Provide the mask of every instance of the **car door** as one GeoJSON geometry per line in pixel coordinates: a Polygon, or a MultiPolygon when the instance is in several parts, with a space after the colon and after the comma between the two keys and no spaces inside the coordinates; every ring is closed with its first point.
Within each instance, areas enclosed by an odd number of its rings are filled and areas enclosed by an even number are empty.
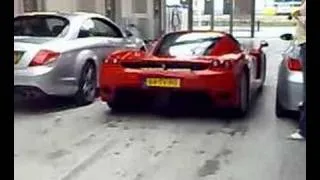
{"type": "Polygon", "coordinates": [[[107,55],[118,49],[126,48],[125,47],[125,39],[126,39],[121,30],[114,24],[110,21],[106,19],[100,18],[92,18],[93,23],[95,27],[91,29],[90,32],[98,41],[100,48],[98,49],[98,53],[99,59],[104,60],[107,55]]]}
{"type": "Polygon", "coordinates": [[[81,27],[77,38],[81,40],[82,41],[84,40],[89,46],[90,44],[90,49],[93,50],[98,57],[99,61],[102,63],[106,56],[114,51],[125,47],[125,38],[121,30],[114,24],[110,21],[106,19],[102,18],[98,18],[94,17],[95,18],[89,18],[83,22],[81,27]]]}

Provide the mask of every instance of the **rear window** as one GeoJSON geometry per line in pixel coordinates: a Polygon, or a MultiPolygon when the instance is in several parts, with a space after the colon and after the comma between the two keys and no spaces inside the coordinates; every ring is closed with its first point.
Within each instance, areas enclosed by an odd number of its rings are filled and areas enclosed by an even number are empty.
{"type": "Polygon", "coordinates": [[[69,22],[70,21],[65,18],[57,16],[39,15],[36,15],[32,16],[19,16],[14,19],[14,36],[24,36],[45,37],[62,37],[66,35],[69,28],[69,22]]]}
{"type": "Polygon", "coordinates": [[[159,45],[157,49],[155,50],[154,55],[159,56],[172,56],[176,57],[181,56],[196,56],[207,55],[210,51],[215,45],[221,37],[221,35],[220,34],[212,33],[193,32],[191,33],[175,33],[166,35],[162,40],[159,45]]]}

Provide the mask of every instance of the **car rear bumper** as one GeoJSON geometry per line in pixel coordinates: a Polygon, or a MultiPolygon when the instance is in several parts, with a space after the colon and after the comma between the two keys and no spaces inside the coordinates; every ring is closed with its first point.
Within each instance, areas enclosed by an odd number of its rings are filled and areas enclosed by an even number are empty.
{"type": "Polygon", "coordinates": [[[299,111],[299,102],[300,104],[303,100],[303,83],[301,82],[296,82],[288,80],[285,82],[281,83],[281,87],[278,87],[278,94],[279,102],[284,109],[291,111],[299,111]]]}
{"type": "Polygon", "coordinates": [[[71,95],[76,93],[77,89],[76,83],[76,79],[74,78],[62,78],[56,73],[55,72],[53,67],[40,66],[38,67],[32,67],[21,69],[15,69],[14,72],[14,85],[15,89],[19,89],[18,92],[24,91],[28,91],[28,89],[30,89],[34,90],[38,89],[38,91],[48,95],[67,96],[71,95]]]}
{"type": "Polygon", "coordinates": [[[137,91],[144,92],[143,94],[150,94],[155,96],[164,92],[185,93],[192,93],[197,92],[205,94],[210,98],[215,105],[222,106],[232,106],[236,105],[238,101],[236,95],[237,89],[236,78],[232,71],[218,72],[217,71],[205,70],[189,72],[159,71],[145,71],[137,69],[123,68],[115,66],[116,67],[101,68],[100,77],[100,96],[103,101],[112,101],[117,93],[117,92],[125,90],[126,91],[137,91]],[[178,88],[146,87],[145,82],[146,78],[170,78],[179,79],[182,85],[178,88]]]}

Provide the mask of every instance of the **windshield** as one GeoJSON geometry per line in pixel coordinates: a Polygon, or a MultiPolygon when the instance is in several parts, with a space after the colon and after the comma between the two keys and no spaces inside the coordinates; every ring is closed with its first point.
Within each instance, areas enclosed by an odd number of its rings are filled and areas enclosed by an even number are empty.
{"type": "Polygon", "coordinates": [[[196,56],[207,55],[214,46],[216,43],[220,38],[221,37],[214,33],[201,33],[196,32],[192,33],[175,33],[167,35],[166,35],[160,43],[159,47],[155,50],[154,55],[159,56],[172,56],[176,57],[181,56],[196,56]]]}
{"type": "Polygon", "coordinates": [[[24,36],[45,37],[64,37],[66,34],[68,30],[69,26],[69,21],[65,18],[64,18],[57,16],[40,15],[36,15],[34,16],[19,16],[14,19],[14,36],[24,36]]]}

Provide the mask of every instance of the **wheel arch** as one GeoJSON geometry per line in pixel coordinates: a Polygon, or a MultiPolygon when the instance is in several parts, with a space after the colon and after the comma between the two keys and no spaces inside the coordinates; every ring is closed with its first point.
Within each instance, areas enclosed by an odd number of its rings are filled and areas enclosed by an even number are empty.
{"type": "Polygon", "coordinates": [[[84,50],[80,52],[79,52],[76,58],[76,65],[75,70],[77,81],[78,82],[79,82],[81,74],[81,72],[85,64],[89,62],[90,63],[91,63],[95,66],[97,73],[97,81],[99,77],[99,75],[98,77],[99,63],[98,56],[91,50],[84,50]]]}

